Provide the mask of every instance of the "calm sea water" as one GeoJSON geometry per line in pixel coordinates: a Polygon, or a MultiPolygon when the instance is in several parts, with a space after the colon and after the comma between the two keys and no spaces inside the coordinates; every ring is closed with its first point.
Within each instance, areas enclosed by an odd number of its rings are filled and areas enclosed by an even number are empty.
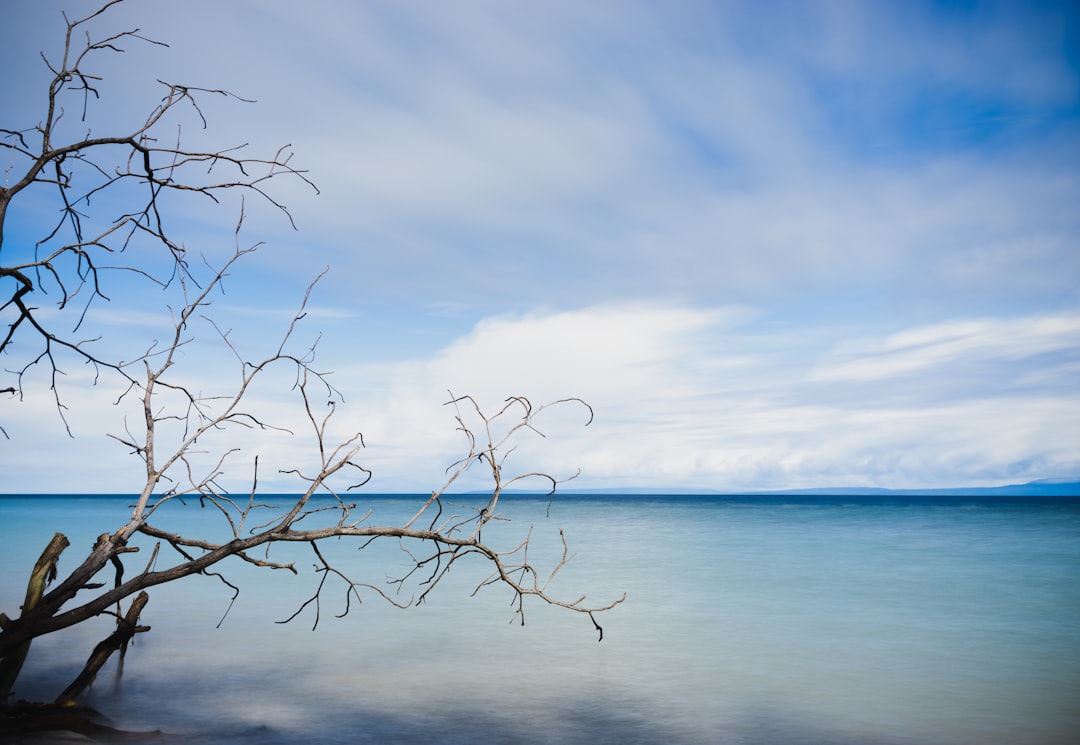
{"type": "MultiPolygon", "coordinates": [[[[554,587],[569,599],[585,591],[599,602],[628,592],[627,603],[602,616],[603,643],[584,616],[532,604],[524,627],[513,623],[509,595],[496,588],[469,595],[486,573],[483,564],[463,565],[427,604],[397,611],[372,595],[340,620],[342,591],[325,598],[318,629],[310,612],[288,625],[278,625],[309,595],[318,581],[304,547],[291,547],[302,571],[299,577],[232,564],[225,575],[243,591],[230,611],[231,590],[213,577],[197,577],[153,590],[143,620],[154,628],[129,651],[122,682],[111,667],[102,673],[87,701],[121,726],[188,733],[194,742],[435,743],[666,743],[934,745],[1080,742],[1080,499],[596,497],[559,497],[546,518],[547,501],[521,498],[505,502],[507,544],[531,526],[556,556],[561,526],[577,556],[554,587]]],[[[124,498],[0,497],[0,609],[16,613],[32,562],[56,529],[73,541],[64,567],[101,532],[117,528],[126,515],[124,498]]],[[[78,671],[94,643],[109,632],[107,624],[37,640],[19,696],[50,699],[78,671]]],[[[404,564],[404,554],[392,543],[359,552],[343,541],[330,548],[336,559],[377,584],[404,564]]],[[[416,507],[411,498],[371,498],[375,522],[397,521],[416,507]]],[[[190,504],[161,527],[205,532],[215,515],[190,504]]],[[[149,557],[145,550],[128,558],[132,572],[149,557]]]]}

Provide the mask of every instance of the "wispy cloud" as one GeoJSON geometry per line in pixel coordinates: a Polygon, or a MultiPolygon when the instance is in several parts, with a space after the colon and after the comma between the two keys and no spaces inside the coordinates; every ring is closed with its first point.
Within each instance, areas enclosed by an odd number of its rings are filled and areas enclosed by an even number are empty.
{"type": "Polygon", "coordinates": [[[849,343],[837,351],[812,372],[813,379],[832,381],[880,380],[918,373],[948,376],[943,370],[954,370],[980,364],[1009,363],[1027,360],[1055,369],[1065,362],[1068,371],[1080,356],[1080,316],[1070,314],[1002,320],[987,319],[955,321],[907,330],[889,336],[884,339],[849,343]]]}

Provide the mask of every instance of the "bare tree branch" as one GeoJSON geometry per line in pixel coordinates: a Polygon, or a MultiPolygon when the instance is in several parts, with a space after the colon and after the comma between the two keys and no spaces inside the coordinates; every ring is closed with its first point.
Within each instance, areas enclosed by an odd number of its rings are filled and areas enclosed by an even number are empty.
{"type": "Polygon", "coordinates": [[[17,174],[0,193],[0,357],[9,353],[18,339],[35,340],[41,350],[16,368],[4,371],[13,379],[4,389],[22,395],[27,373],[39,364],[48,367],[57,410],[63,418],[64,407],[59,385],[67,356],[134,381],[124,362],[95,350],[93,337],[77,336],[93,304],[108,301],[109,274],[135,274],[165,287],[178,279],[199,286],[183,246],[173,240],[162,208],[169,194],[195,194],[218,204],[226,192],[252,193],[281,212],[295,229],[287,207],[267,189],[270,182],[283,176],[299,179],[317,194],[317,188],[302,170],[291,165],[292,155],[287,144],[269,157],[247,156],[245,144],[212,151],[186,149],[179,135],[185,106],[207,127],[199,97],[216,96],[251,102],[227,91],[158,81],[165,93],[139,126],[125,133],[64,139],[64,101],[73,95],[81,99],[82,119],[87,119],[90,104],[100,96],[92,66],[101,54],[122,53],[125,42],[161,44],[144,36],[135,29],[95,39],[89,26],[121,0],[113,0],[82,19],[66,21],[64,44],[58,62],[41,55],[52,76],[48,86],[45,118],[29,129],[0,129],[0,149],[9,151],[17,174]],[[53,186],[61,207],[59,218],[30,251],[24,246],[13,255],[33,257],[11,262],[12,251],[5,246],[3,228],[11,201],[34,185],[53,186]],[[91,234],[94,203],[105,193],[118,192],[130,183],[135,208],[91,234]],[[78,300],[70,332],[56,314],[41,313],[45,305],[64,311],[78,300]],[[144,259],[113,265],[104,259],[135,248],[144,259]],[[175,126],[176,139],[165,138],[165,130],[175,126]],[[154,259],[148,254],[156,245],[163,253],[154,259]]]}

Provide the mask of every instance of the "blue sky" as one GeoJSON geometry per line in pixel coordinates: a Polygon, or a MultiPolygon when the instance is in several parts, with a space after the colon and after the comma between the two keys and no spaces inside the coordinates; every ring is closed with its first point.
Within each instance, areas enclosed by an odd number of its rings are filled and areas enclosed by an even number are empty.
{"type": "MultiPolygon", "coordinates": [[[[319,359],[345,395],[337,432],[363,431],[375,492],[435,489],[459,450],[445,391],[472,394],[489,406],[513,394],[541,400],[580,395],[597,411],[588,429],[568,410],[512,457],[523,468],[579,475],[579,488],[668,487],[732,490],[835,486],[944,487],[1080,477],[1080,120],[1080,15],[1074,3],[888,2],[307,2],[134,2],[113,8],[98,29],[135,28],[171,47],[137,46],[100,66],[110,84],[89,118],[94,129],[140,120],[157,98],[155,78],[232,91],[259,103],[208,102],[209,130],[188,135],[269,154],[288,142],[322,193],[283,183],[277,192],[296,217],[297,232],[271,210],[250,205],[245,236],[268,244],[232,281],[214,309],[254,350],[288,319],[307,283],[326,266],[304,334],[323,333],[319,359]]],[[[78,393],[69,440],[44,389],[3,405],[3,490],[131,491],[139,486],[138,463],[103,433],[121,431],[134,409],[114,406],[108,383],[88,391],[85,371],[72,362],[61,384],[78,393]]],[[[62,28],[58,3],[23,0],[6,8],[0,50],[5,70],[0,126],[29,127],[39,118],[43,73],[37,50],[56,50],[62,28]]],[[[151,292],[122,284],[91,318],[118,347],[138,348],[159,335],[164,303],[151,292]]],[[[178,213],[177,231],[212,260],[231,248],[236,205],[178,213]]],[[[241,486],[252,452],[283,463],[309,441],[266,434],[244,443],[234,475],[241,486]]],[[[11,217],[3,251],[34,241],[45,203],[33,195],[11,217]]],[[[190,352],[192,379],[227,388],[231,372],[214,368],[222,352],[211,343],[190,352]]],[[[261,403],[284,423],[294,415],[274,390],[261,403]]],[[[73,17],[94,4],[73,1],[73,17]]]]}

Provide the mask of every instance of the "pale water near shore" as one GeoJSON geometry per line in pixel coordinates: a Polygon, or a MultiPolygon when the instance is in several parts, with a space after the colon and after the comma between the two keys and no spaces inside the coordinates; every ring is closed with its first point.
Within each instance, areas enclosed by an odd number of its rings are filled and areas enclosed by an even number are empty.
{"type": "MultiPolygon", "coordinates": [[[[124,682],[117,686],[110,666],[86,701],[123,727],[189,733],[193,742],[313,743],[668,743],[934,745],[1076,743],[1080,719],[1080,499],[656,498],[651,497],[557,498],[548,519],[545,500],[523,499],[505,504],[515,532],[535,524],[552,546],[552,528],[564,527],[577,556],[564,576],[565,597],[586,590],[599,601],[629,592],[628,603],[600,618],[606,633],[601,644],[587,617],[532,605],[525,628],[510,624],[509,596],[497,589],[467,596],[485,570],[462,571],[425,606],[401,612],[372,597],[339,620],[341,592],[328,597],[316,632],[310,613],[283,627],[272,622],[288,616],[315,586],[311,570],[296,577],[235,566],[226,573],[244,591],[219,629],[232,593],[213,578],[196,578],[153,590],[143,621],[154,627],[129,651],[124,682]]],[[[0,609],[15,613],[34,559],[56,529],[73,539],[67,564],[99,534],[123,522],[125,498],[0,498],[0,540],[3,546],[0,609]]],[[[93,644],[108,632],[108,625],[35,642],[19,696],[51,698],[77,672],[93,644]]],[[[403,560],[394,544],[359,553],[344,542],[333,551],[377,583],[403,560]]],[[[376,522],[393,522],[415,506],[415,499],[373,498],[376,522]]],[[[192,505],[180,511],[175,526],[193,531],[213,514],[192,505]]],[[[132,572],[149,557],[145,550],[128,560],[132,572]]],[[[312,561],[298,548],[298,566],[309,570],[312,561]]]]}

